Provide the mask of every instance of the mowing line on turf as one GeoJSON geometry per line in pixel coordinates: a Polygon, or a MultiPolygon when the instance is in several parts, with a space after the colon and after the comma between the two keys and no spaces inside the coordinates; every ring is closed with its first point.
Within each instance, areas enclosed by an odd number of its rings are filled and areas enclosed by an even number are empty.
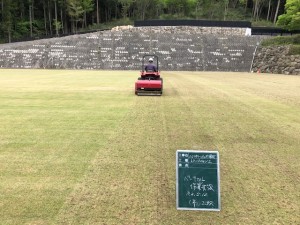
{"type": "Polygon", "coordinates": [[[0,74],[0,189],[0,210],[1,222],[7,224],[167,224],[299,224],[299,167],[300,123],[299,119],[300,107],[299,77],[293,76],[235,73],[167,72],[163,73],[165,90],[162,97],[136,97],[133,93],[134,85],[138,72],[119,71],[3,70],[0,74]],[[175,205],[175,153],[177,149],[189,149],[220,150],[221,168],[221,212],[203,212],[177,211],[175,205]]]}
{"type": "MultiPolygon", "coordinates": [[[[296,216],[298,210],[299,170],[299,138],[296,134],[299,130],[298,108],[299,94],[290,99],[280,94],[274,90],[282,86],[288,91],[286,77],[281,77],[281,83],[270,87],[269,80],[279,80],[277,76],[263,77],[251,77],[251,83],[247,74],[217,73],[188,73],[184,74],[165,72],[165,89],[163,97],[136,97],[134,106],[120,124],[117,132],[111,136],[109,144],[99,151],[83,180],[69,197],[57,218],[58,223],[147,224],[186,224],[229,223],[247,224],[260,223],[297,223],[300,219],[296,216]],[[220,213],[185,212],[175,210],[175,153],[176,149],[192,149],[219,150],[221,159],[221,179],[222,209],[220,213]],[[260,89],[264,82],[268,90],[260,89]],[[278,93],[274,98],[270,93],[278,93]],[[284,110],[286,114],[279,113],[284,110]]],[[[287,97],[292,94],[287,91],[287,97]]],[[[291,89],[297,88],[296,84],[291,89]]]]}

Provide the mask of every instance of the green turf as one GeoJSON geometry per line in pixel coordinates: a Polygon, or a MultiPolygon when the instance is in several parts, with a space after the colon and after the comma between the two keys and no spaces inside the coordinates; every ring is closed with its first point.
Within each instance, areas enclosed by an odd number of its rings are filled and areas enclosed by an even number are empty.
{"type": "Polygon", "coordinates": [[[300,224],[299,209],[300,195],[299,191],[300,127],[300,77],[292,76],[240,73],[163,72],[165,89],[162,97],[137,97],[133,94],[134,83],[138,75],[138,71],[125,71],[0,70],[0,224],[188,224],[300,224]],[[176,211],[175,186],[175,153],[177,149],[219,150],[220,154],[221,192],[221,212],[187,211],[176,211]]]}

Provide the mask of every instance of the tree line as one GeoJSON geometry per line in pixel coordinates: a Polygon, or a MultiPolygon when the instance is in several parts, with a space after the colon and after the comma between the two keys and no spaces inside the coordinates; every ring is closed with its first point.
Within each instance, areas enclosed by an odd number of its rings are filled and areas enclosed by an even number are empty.
{"type": "MultiPolygon", "coordinates": [[[[288,15],[286,7],[287,4],[290,12],[297,17],[293,19],[289,16],[285,16],[281,21],[281,26],[285,26],[293,20],[293,24],[300,23],[299,17],[300,5],[300,0],[0,0],[0,41],[10,42],[15,39],[19,39],[26,37],[56,36],[74,33],[84,29],[97,29],[102,24],[118,21],[125,23],[129,23],[134,20],[159,19],[197,19],[220,20],[235,20],[266,21],[269,25],[276,24],[279,16],[288,15]]],[[[293,29],[296,25],[291,25],[288,29],[293,29]]]]}

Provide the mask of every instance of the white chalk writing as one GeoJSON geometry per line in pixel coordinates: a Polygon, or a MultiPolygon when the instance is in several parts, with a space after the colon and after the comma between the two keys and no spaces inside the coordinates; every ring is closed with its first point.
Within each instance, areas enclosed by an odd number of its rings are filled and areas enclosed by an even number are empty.
{"type": "Polygon", "coordinates": [[[190,162],[191,163],[195,163],[208,164],[212,164],[214,163],[210,160],[195,159],[191,159],[190,162]]]}
{"type": "Polygon", "coordinates": [[[198,201],[194,199],[192,199],[189,201],[189,205],[190,205],[195,208],[203,206],[214,206],[214,202],[212,201],[207,200],[209,201],[198,201]]]}
{"type": "Polygon", "coordinates": [[[207,154],[203,155],[195,154],[181,154],[179,157],[179,162],[185,161],[183,162],[187,163],[191,163],[204,164],[215,164],[216,162],[215,160],[217,159],[215,154],[207,154]]]}

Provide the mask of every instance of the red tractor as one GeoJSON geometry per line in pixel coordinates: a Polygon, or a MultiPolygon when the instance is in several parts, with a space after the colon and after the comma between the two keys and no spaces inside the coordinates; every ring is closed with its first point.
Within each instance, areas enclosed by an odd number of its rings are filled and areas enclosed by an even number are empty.
{"type": "Polygon", "coordinates": [[[141,95],[149,95],[153,96],[154,95],[158,96],[162,95],[163,87],[163,80],[160,76],[158,61],[158,57],[155,55],[144,55],[142,61],[142,71],[140,72],[140,76],[136,82],[135,83],[135,94],[140,96],[141,95]],[[148,60],[149,63],[146,66],[145,63],[148,60]]]}

